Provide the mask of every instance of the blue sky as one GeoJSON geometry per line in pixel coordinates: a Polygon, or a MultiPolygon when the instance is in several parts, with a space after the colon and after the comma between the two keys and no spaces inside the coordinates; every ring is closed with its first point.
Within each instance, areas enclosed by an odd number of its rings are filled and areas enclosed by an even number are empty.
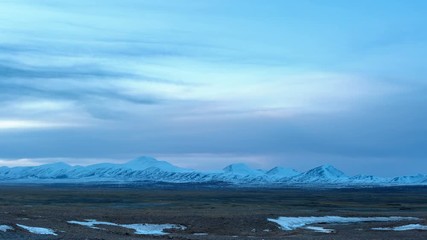
{"type": "Polygon", "coordinates": [[[102,161],[121,161],[141,155],[149,155],[167,160],[181,166],[203,169],[220,168],[231,162],[245,162],[254,167],[267,168],[278,165],[304,170],[326,163],[332,164],[350,174],[362,173],[389,176],[427,172],[427,88],[425,58],[427,54],[427,3],[423,1],[306,1],[214,0],[204,1],[188,0],[166,1],[108,0],[103,1],[3,0],[0,5],[0,165],[29,165],[60,160],[76,164],[87,164],[102,161]]]}

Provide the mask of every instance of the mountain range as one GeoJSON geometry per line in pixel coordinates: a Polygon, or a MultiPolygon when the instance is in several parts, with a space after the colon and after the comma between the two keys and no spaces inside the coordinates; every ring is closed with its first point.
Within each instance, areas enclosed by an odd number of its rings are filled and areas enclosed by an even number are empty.
{"type": "Polygon", "coordinates": [[[389,186],[412,185],[427,185],[427,174],[421,174],[413,176],[403,176],[391,178],[385,178],[365,175],[347,176],[341,171],[330,165],[323,165],[304,172],[299,172],[293,169],[281,167],[275,167],[269,170],[254,169],[242,163],[231,164],[220,171],[210,172],[181,168],[164,161],[160,161],[150,157],[140,157],[123,164],[103,163],[86,166],[72,166],[62,162],[28,167],[0,167],[0,183],[136,183],[140,182],[161,183],[223,183],[241,186],[341,186],[389,186]]]}

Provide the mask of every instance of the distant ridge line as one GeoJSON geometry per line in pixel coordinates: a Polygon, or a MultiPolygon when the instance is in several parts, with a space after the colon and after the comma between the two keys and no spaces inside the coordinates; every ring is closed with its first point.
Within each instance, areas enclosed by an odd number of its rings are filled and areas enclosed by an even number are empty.
{"type": "Polygon", "coordinates": [[[102,163],[85,166],[73,166],[60,162],[28,167],[0,167],[0,183],[107,183],[135,183],[139,182],[180,183],[196,184],[214,182],[221,182],[238,186],[275,186],[279,185],[288,186],[351,186],[355,187],[378,186],[394,186],[427,185],[427,174],[387,178],[365,175],[348,176],[338,169],[331,165],[323,165],[304,172],[299,172],[293,169],[281,167],[275,167],[267,171],[252,168],[242,163],[230,164],[221,171],[213,172],[200,171],[177,167],[166,161],[160,161],[154,158],[145,156],[137,158],[122,164],[102,163]]]}

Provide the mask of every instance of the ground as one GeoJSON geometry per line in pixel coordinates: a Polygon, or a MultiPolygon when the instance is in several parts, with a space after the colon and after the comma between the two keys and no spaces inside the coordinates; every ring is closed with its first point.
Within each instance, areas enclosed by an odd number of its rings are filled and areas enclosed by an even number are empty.
{"type": "Polygon", "coordinates": [[[177,186],[148,187],[126,186],[36,185],[0,185],[0,225],[5,224],[15,227],[15,231],[0,232],[0,239],[12,240],[17,239],[21,240],[56,239],[89,240],[174,239],[347,239],[427,239],[427,231],[406,231],[402,232],[382,231],[372,231],[371,227],[384,227],[418,223],[427,225],[427,187],[340,189],[296,188],[277,189],[237,188],[212,188],[204,187],[192,188],[177,186]],[[299,229],[294,231],[283,231],[274,223],[267,221],[267,218],[276,218],[280,216],[328,216],[326,215],[347,216],[398,216],[419,217],[423,220],[399,223],[389,222],[385,223],[321,224],[317,226],[336,229],[336,233],[328,234],[299,229]],[[70,224],[66,221],[92,219],[123,224],[140,223],[168,223],[185,225],[187,229],[183,231],[171,231],[169,235],[161,236],[150,236],[136,235],[132,230],[111,226],[101,226],[104,230],[70,224]],[[15,226],[18,224],[55,229],[59,236],[35,235],[15,226]],[[209,233],[203,237],[193,233],[209,233]]]}

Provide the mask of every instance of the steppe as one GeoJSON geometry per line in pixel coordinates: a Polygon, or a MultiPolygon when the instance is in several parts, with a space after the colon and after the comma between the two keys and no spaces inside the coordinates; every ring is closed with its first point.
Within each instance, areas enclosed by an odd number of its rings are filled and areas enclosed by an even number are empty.
{"type": "Polygon", "coordinates": [[[328,188],[283,188],[279,189],[202,186],[171,185],[159,186],[147,184],[142,186],[111,185],[0,185],[0,225],[13,226],[13,231],[0,232],[0,239],[15,240],[61,239],[82,240],[183,239],[353,239],[427,239],[427,231],[412,230],[408,231],[376,231],[371,228],[396,226],[413,223],[427,225],[427,187],[345,188],[336,189],[328,188]],[[336,229],[335,233],[326,234],[303,229],[284,231],[275,223],[267,221],[268,218],[276,218],[282,216],[334,216],[353,217],[394,216],[417,217],[421,220],[401,222],[368,222],[345,224],[331,224],[321,223],[314,225],[336,229]],[[82,221],[86,219],[93,219],[122,224],[148,223],[161,224],[179,224],[185,226],[186,230],[170,230],[169,234],[160,236],[138,235],[132,230],[115,226],[101,226],[97,229],[66,223],[72,220],[82,221]],[[16,224],[53,229],[59,235],[36,235],[16,226],[16,224]]]}

